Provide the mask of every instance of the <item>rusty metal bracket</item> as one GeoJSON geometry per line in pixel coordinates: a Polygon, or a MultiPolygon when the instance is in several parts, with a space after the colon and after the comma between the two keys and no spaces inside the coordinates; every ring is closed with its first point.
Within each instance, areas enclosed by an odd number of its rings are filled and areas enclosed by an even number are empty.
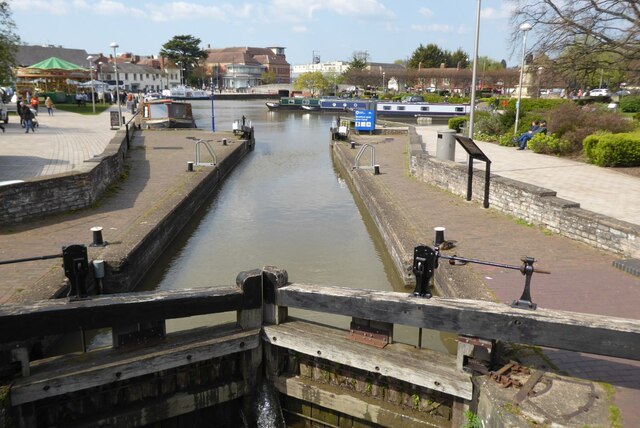
{"type": "Polygon", "coordinates": [[[362,325],[351,321],[348,337],[351,340],[373,346],[382,349],[389,343],[389,333],[388,331],[371,327],[362,325]]]}
{"type": "Polygon", "coordinates": [[[545,372],[544,370],[537,370],[532,374],[520,390],[516,395],[514,399],[514,404],[520,405],[526,398],[530,396],[535,395],[533,389],[543,376],[545,372]]]}

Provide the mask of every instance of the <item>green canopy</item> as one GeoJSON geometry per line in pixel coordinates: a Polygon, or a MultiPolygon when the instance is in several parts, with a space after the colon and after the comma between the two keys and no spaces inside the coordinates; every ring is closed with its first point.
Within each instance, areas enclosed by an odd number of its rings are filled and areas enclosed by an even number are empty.
{"type": "Polygon", "coordinates": [[[55,57],[51,57],[38,63],[32,65],[26,68],[33,69],[40,69],[49,70],[53,69],[64,70],[84,70],[84,68],[82,67],[62,59],[55,57]]]}

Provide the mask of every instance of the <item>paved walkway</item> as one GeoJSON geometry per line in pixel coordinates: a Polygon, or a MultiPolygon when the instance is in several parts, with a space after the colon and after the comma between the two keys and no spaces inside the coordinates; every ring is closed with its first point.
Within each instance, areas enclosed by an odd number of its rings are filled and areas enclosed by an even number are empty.
{"type": "Polygon", "coordinates": [[[48,116],[45,108],[41,108],[37,118],[39,123],[35,133],[25,133],[25,129],[20,126],[16,115],[9,115],[9,123],[5,126],[6,132],[0,134],[0,182],[11,180],[24,180],[34,177],[56,174],[71,171],[85,160],[101,153],[115,134],[115,130],[110,129],[109,114],[108,110],[98,115],[81,115],[55,109],[54,116],[48,116]]]}

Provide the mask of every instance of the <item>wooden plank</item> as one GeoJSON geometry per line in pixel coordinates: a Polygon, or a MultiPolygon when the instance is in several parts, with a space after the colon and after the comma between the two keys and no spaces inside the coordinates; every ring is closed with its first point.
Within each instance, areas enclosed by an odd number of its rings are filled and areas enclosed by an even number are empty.
{"type": "Polygon", "coordinates": [[[126,325],[140,322],[187,317],[197,315],[233,311],[256,306],[255,299],[245,299],[241,290],[236,287],[211,287],[205,288],[163,291],[159,292],[141,292],[99,296],[81,300],[57,299],[42,301],[28,305],[9,304],[0,306],[0,343],[27,339],[31,337],[59,334],[76,331],[82,326],[85,330],[108,327],[118,324],[126,325]]]}
{"type": "Polygon", "coordinates": [[[111,348],[93,351],[83,354],[76,353],[32,363],[32,376],[16,380],[11,390],[11,402],[13,406],[124,380],[219,357],[258,348],[260,329],[254,329],[245,331],[218,327],[213,329],[208,328],[169,335],[163,343],[150,348],[144,348],[123,352],[111,348]]]}
{"type": "Polygon", "coordinates": [[[395,411],[387,406],[385,402],[374,403],[365,401],[356,396],[350,394],[346,391],[343,393],[312,382],[304,381],[296,377],[279,377],[274,380],[274,385],[279,392],[286,395],[357,418],[372,422],[381,426],[391,426],[386,423],[391,421],[396,422],[395,426],[418,427],[438,427],[443,425],[431,422],[402,413],[400,408],[395,411]]]}
{"type": "Polygon", "coordinates": [[[107,426],[141,426],[155,423],[229,401],[243,396],[250,391],[243,382],[231,382],[226,384],[194,393],[179,392],[167,398],[150,402],[142,402],[138,408],[114,413],[89,421],[85,421],[73,425],[74,428],[86,427],[87,428],[107,426]]]}
{"type": "Polygon", "coordinates": [[[513,308],[504,304],[477,300],[433,298],[429,299],[414,297],[406,293],[342,288],[303,284],[291,284],[276,290],[276,304],[285,306],[369,319],[486,338],[631,359],[640,361],[640,320],[628,319],[539,308],[535,311],[513,308]]]}
{"type": "Polygon", "coordinates": [[[276,326],[263,326],[263,339],[273,345],[293,350],[308,355],[325,359],[329,361],[383,375],[442,392],[469,400],[472,396],[472,385],[470,375],[456,370],[456,357],[425,349],[416,349],[412,346],[396,343],[380,349],[349,340],[345,331],[300,321],[292,321],[276,326]]]}

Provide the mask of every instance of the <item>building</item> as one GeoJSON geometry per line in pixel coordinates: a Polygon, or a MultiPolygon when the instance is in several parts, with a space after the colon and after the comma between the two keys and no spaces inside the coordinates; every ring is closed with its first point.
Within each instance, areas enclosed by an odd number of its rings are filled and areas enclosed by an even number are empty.
{"type": "Polygon", "coordinates": [[[293,65],[292,78],[294,80],[302,74],[310,72],[320,72],[324,75],[337,75],[341,74],[347,70],[349,66],[349,63],[342,61],[330,61],[332,62],[317,63],[307,64],[293,65]]]}
{"type": "Polygon", "coordinates": [[[214,86],[219,89],[234,90],[242,90],[265,83],[290,83],[291,79],[290,66],[286,59],[283,47],[256,48],[252,47],[232,47],[228,48],[216,49],[209,48],[205,49],[208,55],[205,61],[206,71],[214,78],[214,86]],[[273,74],[274,82],[263,82],[265,73],[273,74]]]}

